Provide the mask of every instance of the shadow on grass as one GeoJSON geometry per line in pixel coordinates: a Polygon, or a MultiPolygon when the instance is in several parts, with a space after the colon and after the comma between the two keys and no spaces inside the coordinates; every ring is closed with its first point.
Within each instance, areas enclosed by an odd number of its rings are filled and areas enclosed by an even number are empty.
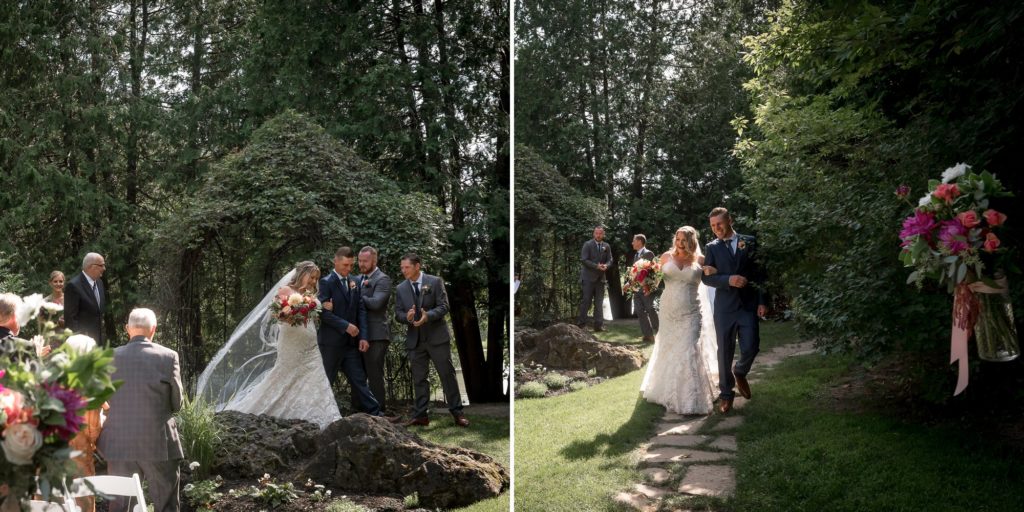
{"type": "Polygon", "coordinates": [[[653,423],[664,411],[663,407],[648,402],[638,395],[633,411],[629,419],[624,423],[612,434],[600,434],[588,441],[575,441],[561,450],[560,454],[568,460],[576,460],[593,458],[599,456],[617,456],[626,454],[636,449],[640,443],[649,438],[653,430],[653,423]]]}

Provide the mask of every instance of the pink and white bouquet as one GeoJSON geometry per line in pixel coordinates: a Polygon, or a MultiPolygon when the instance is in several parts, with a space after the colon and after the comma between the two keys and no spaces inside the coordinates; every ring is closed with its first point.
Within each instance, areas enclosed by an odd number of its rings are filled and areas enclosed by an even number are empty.
{"type": "Polygon", "coordinates": [[[314,321],[315,325],[319,325],[319,316],[322,310],[320,303],[311,295],[305,295],[297,293],[293,293],[288,296],[271,303],[270,310],[273,317],[282,322],[292,326],[296,326],[301,325],[306,326],[310,320],[314,321]]]}
{"type": "Polygon", "coordinates": [[[648,294],[654,291],[661,283],[664,276],[662,270],[660,261],[652,260],[640,259],[631,266],[627,274],[624,289],[627,294],[643,293],[648,294]]]}
{"type": "MultiPolygon", "coordinates": [[[[906,266],[915,268],[906,281],[921,287],[927,278],[945,285],[954,298],[951,344],[951,362],[959,362],[959,378],[955,394],[959,394],[967,386],[967,341],[974,333],[980,358],[991,361],[1009,361],[1019,356],[1019,349],[1008,289],[1009,285],[1004,272],[1009,254],[999,237],[1008,216],[991,207],[990,199],[1013,196],[994,175],[987,172],[974,173],[969,165],[961,163],[944,171],[941,180],[930,180],[927,194],[921,198],[911,214],[902,222],[900,259],[906,266]]],[[[904,200],[911,190],[902,184],[895,193],[904,200]]]]}
{"type": "MultiPolygon", "coordinates": [[[[54,489],[59,489],[76,475],[77,469],[71,458],[75,455],[68,443],[84,425],[84,411],[99,408],[113,394],[118,384],[109,379],[113,371],[113,349],[96,349],[93,341],[89,349],[80,349],[76,343],[65,342],[47,356],[31,341],[10,337],[0,342],[0,475],[0,510],[8,510],[25,504],[32,494],[40,494],[47,499],[54,489]]],[[[25,300],[31,310],[19,315],[25,320],[36,318],[43,302],[30,297],[25,300]]],[[[52,324],[46,323],[38,335],[44,339],[62,338],[66,335],[55,334],[52,324]]]]}

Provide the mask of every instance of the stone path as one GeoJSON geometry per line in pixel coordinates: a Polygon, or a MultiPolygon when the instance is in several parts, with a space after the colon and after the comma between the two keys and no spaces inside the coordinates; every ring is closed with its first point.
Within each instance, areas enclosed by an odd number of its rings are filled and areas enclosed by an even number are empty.
{"type": "MultiPolygon", "coordinates": [[[[656,511],[661,500],[675,496],[704,496],[726,498],[733,496],[736,489],[736,472],[733,464],[738,449],[735,432],[744,422],[743,409],[747,401],[737,394],[732,411],[724,415],[717,412],[709,416],[683,416],[667,412],[657,426],[655,435],[644,445],[638,462],[646,483],[638,483],[630,490],[620,492],[614,497],[615,501],[644,512],[656,511]]],[[[757,392],[756,383],[765,372],[787,357],[814,353],[811,341],[781,346],[758,355],[749,378],[755,400],[757,392]]]]}

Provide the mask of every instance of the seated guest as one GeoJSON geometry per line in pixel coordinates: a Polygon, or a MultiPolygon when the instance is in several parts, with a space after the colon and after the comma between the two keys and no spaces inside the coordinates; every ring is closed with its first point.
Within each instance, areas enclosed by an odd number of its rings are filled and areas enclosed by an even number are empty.
{"type": "MultiPolygon", "coordinates": [[[[100,409],[85,411],[84,416],[85,420],[81,430],[69,442],[70,448],[83,452],[80,456],[73,458],[79,470],[79,476],[95,476],[94,456],[97,441],[101,432],[100,417],[100,409]]],[[[83,353],[91,351],[97,346],[92,338],[82,335],[72,335],[64,343],[78,353],[83,353]]],[[[75,498],[81,512],[95,512],[95,498],[91,496],[75,498]]]]}
{"type": "MultiPolygon", "coordinates": [[[[99,438],[98,448],[108,462],[108,473],[118,476],[130,476],[134,473],[139,473],[148,484],[149,496],[156,512],[178,512],[180,508],[179,487],[180,482],[179,461],[184,458],[174,415],[182,406],[182,387],[178,354],[174,351],[153,342],[157,324],[154,311],[138,307],[130,313],[127,328],[130,339],[128,344],[115,349],[113,381],[122,380],[123,384],[109,400],[109,413],[99,438]]],[[[116,498],[111,503],[110,512],[128,511],[128,498],[116,498]]]]}

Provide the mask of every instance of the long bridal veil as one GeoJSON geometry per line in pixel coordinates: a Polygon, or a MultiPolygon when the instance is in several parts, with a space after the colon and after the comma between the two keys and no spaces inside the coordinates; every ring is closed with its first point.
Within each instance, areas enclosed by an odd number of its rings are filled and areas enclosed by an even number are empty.
{"type": "Polygon", "coordinates": [[[274,285],[257,305],[242,319],[225,344],[217,353],[199,377],[197,389],[197,395],[214,407],[216,411],[222,410],[230,402],[243,399],[265,376],[276,362],[279,325],[267,312],[279,289],[295,277],[294,268],[274,285]]]}
{"type": "Polygon", "coordinates": [[[717,397],[719,375],[718,358],[717,354],[718,348],[717,338],[713,315],[713,307],[711,289],[701,282],[698,286],[698,293],[701,315],[701,332],[699,340],[701,358],[708,378],[712,397],[717,397]]]}

